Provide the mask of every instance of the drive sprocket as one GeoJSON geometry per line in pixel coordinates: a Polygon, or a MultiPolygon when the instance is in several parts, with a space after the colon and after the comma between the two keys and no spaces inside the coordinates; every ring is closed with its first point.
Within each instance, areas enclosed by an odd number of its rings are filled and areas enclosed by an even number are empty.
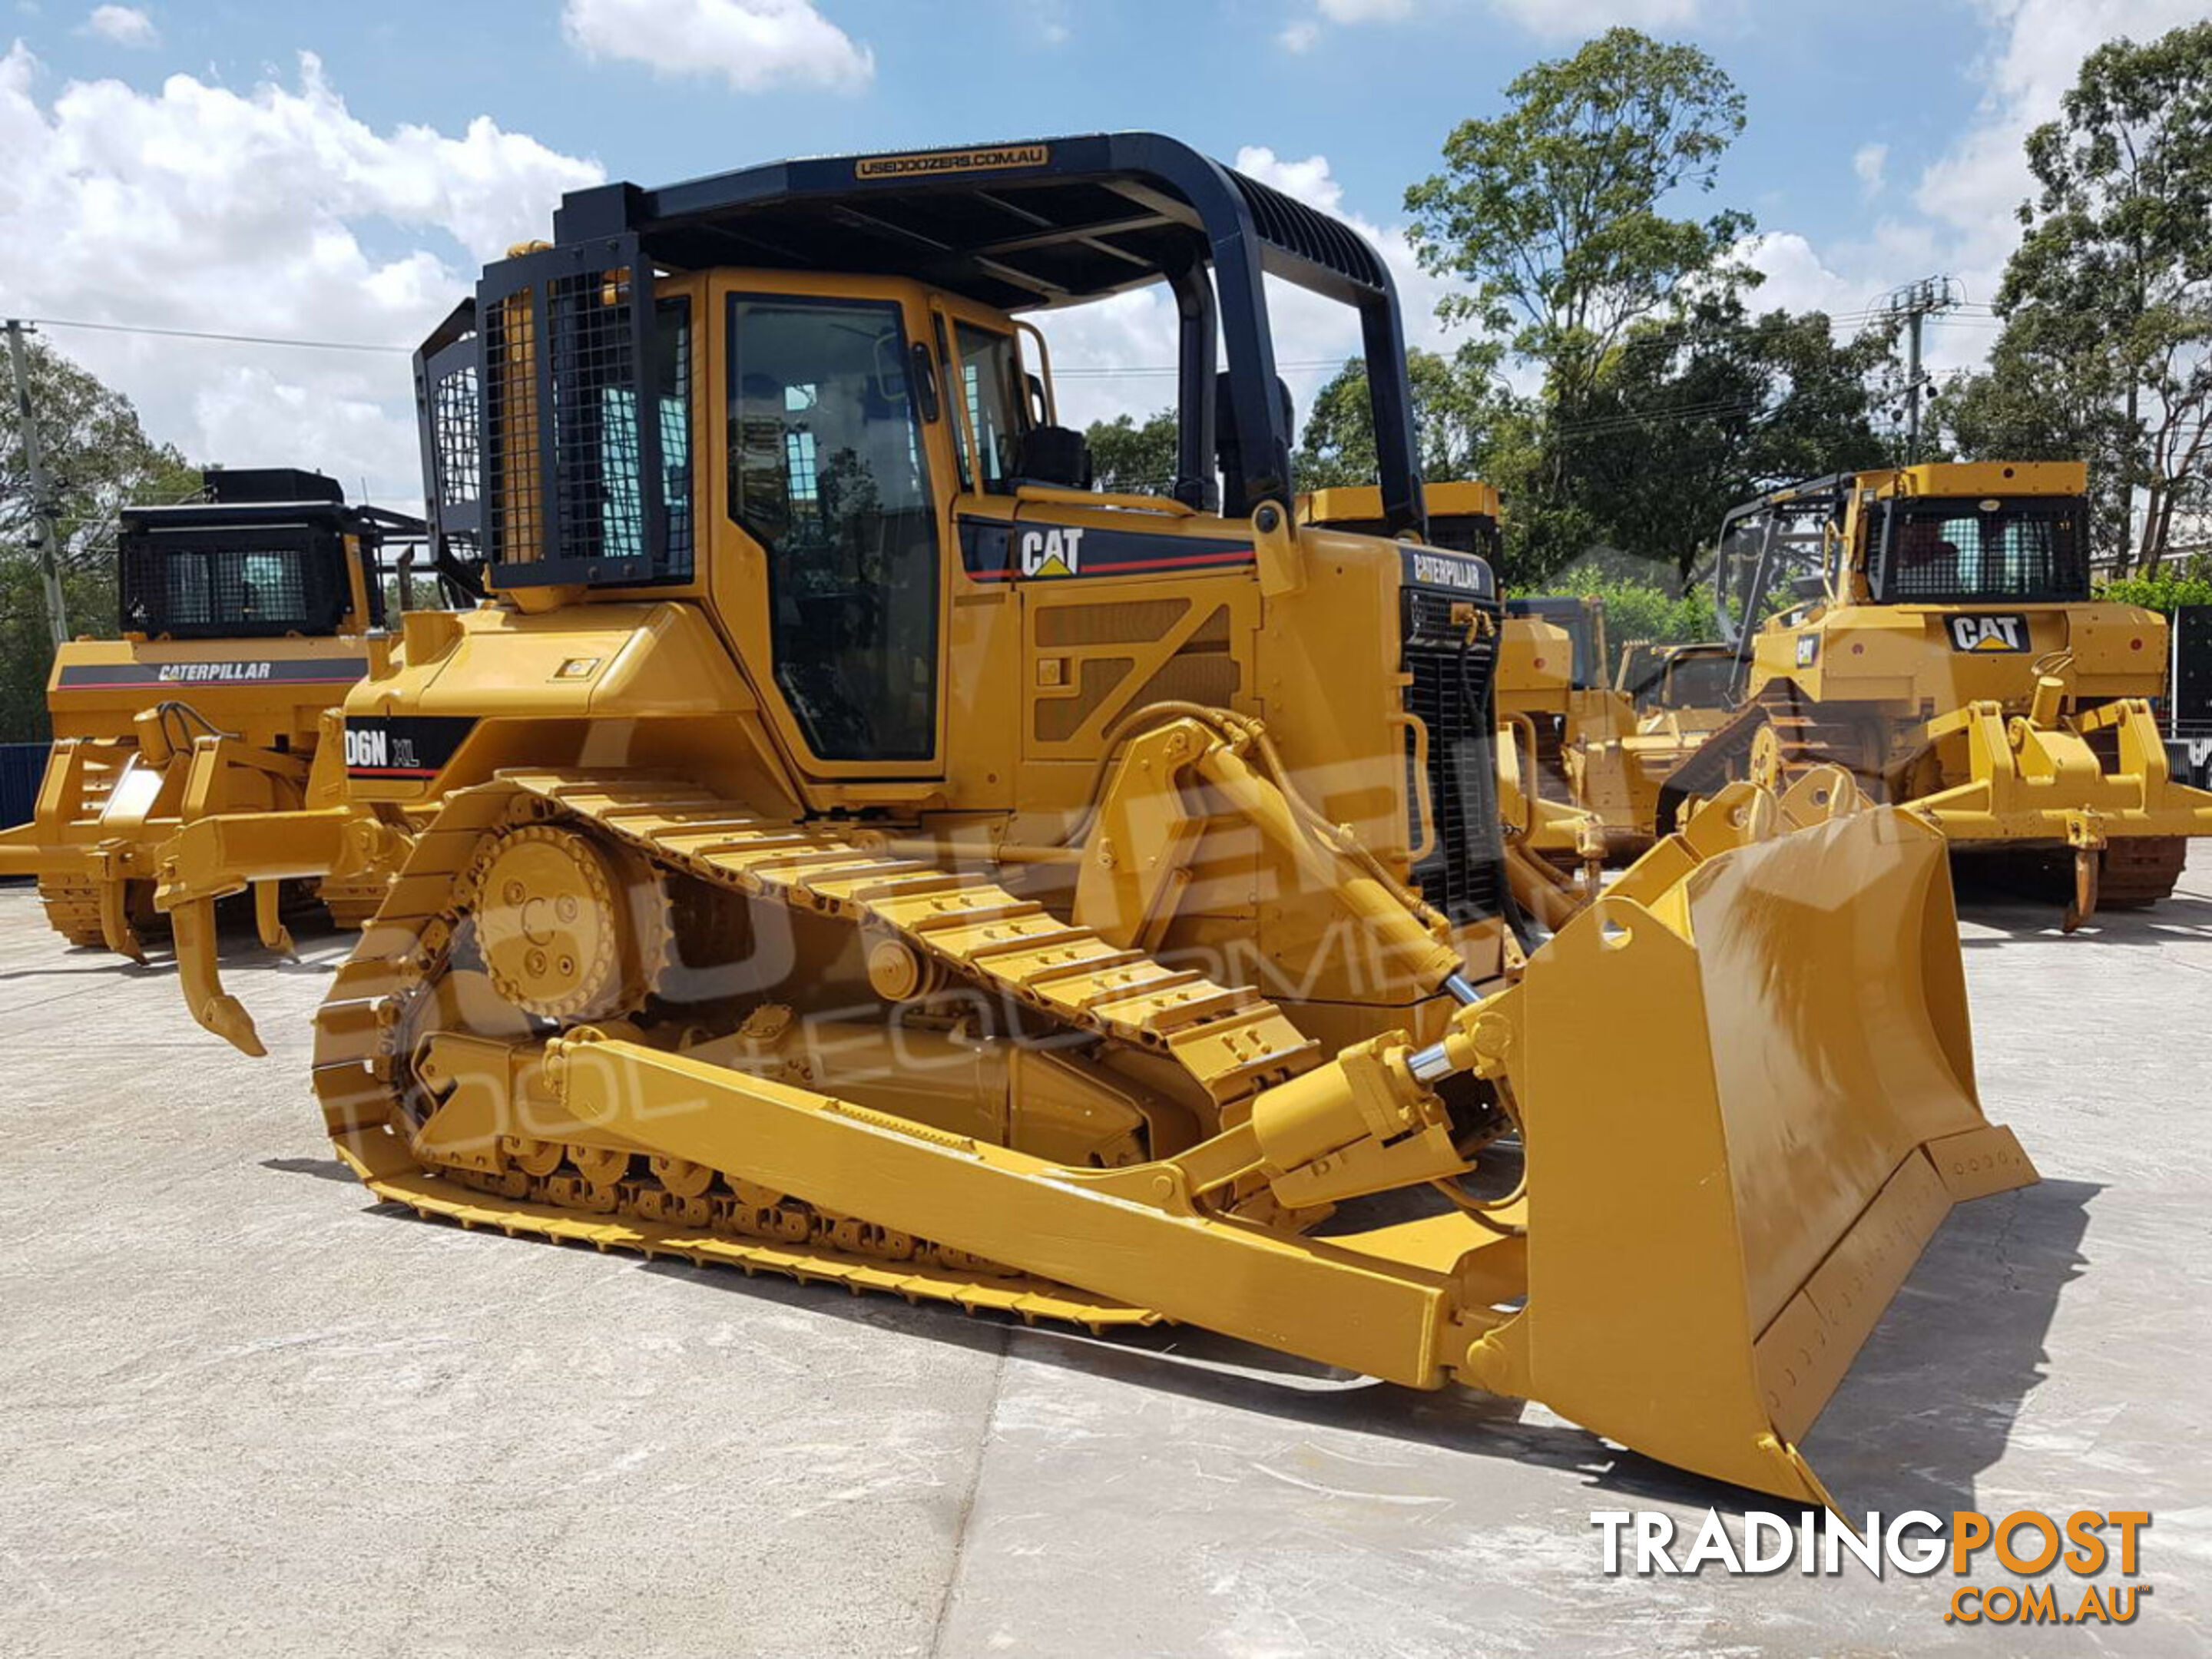
{"type": "Polygon", "coordinates": [[[493,987],[511,1005],[540,1018],[560,1021],[599,1020],[635,1012],[650,994],[665,959],[669,934],[667,903],[650,866],[634,853],[565,826],[538,822],[505,828],[483,838],[467,872],[478,946],[493,987]]]}

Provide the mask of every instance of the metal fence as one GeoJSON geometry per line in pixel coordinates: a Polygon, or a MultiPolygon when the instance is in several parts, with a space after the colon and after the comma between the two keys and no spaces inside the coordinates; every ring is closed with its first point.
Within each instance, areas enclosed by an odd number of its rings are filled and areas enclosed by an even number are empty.
{"type": "Polygon", "coordinates": [[[0,744],[0,828],[28,822],[33,817],[40,782],[47,761],[49,745],[45,743],[0,744]]]}
{"type": "Polygon", "coordinates": [[[2172,617],[2172,656],[2165,720],[2168,757],[2176,777],[2201,787],[2212,787],[2212,606],[2179,606],[2172,617]]]}

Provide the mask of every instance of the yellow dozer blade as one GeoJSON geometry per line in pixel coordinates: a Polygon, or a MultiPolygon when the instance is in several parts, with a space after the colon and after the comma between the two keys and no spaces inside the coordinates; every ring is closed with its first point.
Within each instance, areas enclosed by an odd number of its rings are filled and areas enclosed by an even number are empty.
{"type": "Polygon", "coordinates": [[[1524,981],[1526,1051],[1522,1064],[1530,1200],[1528,1313],[1505,1333],[1529,1393],[1581,1423],[1668,1462],[1769,1491],[1825,1502],[1826,1495],[1795,1450],[1952,1203],[2031,1183],[2036,1176],[2009,1130],[1987,1124],[1976,1097],[1963,975],[1943,838],[1894,810],[1861,811],[1738,848],[1676,875],[1669,866],[1763,797],[1731,790],[1536,956],[1524,981]]]}
{"type": "MultiPolygon", "coordinates": [[[[1780,801],[1747,785],[1729,787],[1532,956],[1521,979],[1460,1008],[1437,1042],[1376,1037],[1259,1091],[1214,1134],[1169,1157],[1112,1168],[1069,1166],[881,1109],[830,1073],[769,1074],[714,1041],[622,1026],[439,1037],[447,923],[388,917],[366,935],[319,1018],[317,1086],[338,1153],[379,1195],[459,1222],[1098,1326],[1173,1319],[1418,1388],[1462,1382],[1534,1399],[1638,1451],[1698,1473],[1810,1503],[1829,1500],[1796,1447],[1951,1204],[2036,1179],[2010,1132],[1987,1124],[1975,1098],[1964,985],[1942,837],[1895,809],[1857,810],[1844,774],[1825,769],[1780,801]],[[1513,1141],[1479,1141],[1441,1093],[1471,1085],[1518,1129],[1523,1177],[1507,1196],[1474,1198],[1461,1179],[1513,1141]]],[[[605,823],[642,845],[662,808],[605,790],[559,797],[583,826],[605,802],[629,803],[605,823]]],[[[498,822],[500,801],[459,797],[455,822],[498,822]]],[[[428,837],[417,863],[470,834],[428,837]]]]}

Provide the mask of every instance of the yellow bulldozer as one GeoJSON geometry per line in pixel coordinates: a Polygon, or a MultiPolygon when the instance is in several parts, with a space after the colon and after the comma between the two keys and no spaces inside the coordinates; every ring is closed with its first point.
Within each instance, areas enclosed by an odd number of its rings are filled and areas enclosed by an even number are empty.
{"type": "MultiPolygon", "coordinates": [[[[272,948],[289,949],[282,903],[290,891],[319,900],[339,926],[359,927],[376,910],[404,842],[343,803],[343,751],[323,740],[339,728],[332,711],[356,682],[390,665],[386,609],[414,588],[410,561],[425,540],[422,520],[368,505],[349,505],[335,480],[298,468],[208,470],[198,500],[124,509],[117,544],[120,639],[80,639],[58,649],[47,697],[55,739],[31,823],[0,833],[0,874],[35,877],[51,926],[70,942],[144,960],[140,934],[161,912],[166,850],[180,833],[213,834],[216,821],[247,815],[283,820],[301,842],[323,841],[320,855],[256,848],[255,913],[262,940],[272,948]]],[[[179,951],[214,949],[213,919],[195,912],[179,922],[179,951]]]]}
{"type": "Polygon", "coordinates": [[[2069,931],[2100,907],[2148,905],[2172,892],[2191,837],[2212,835],[2212,794],[2174,783],[2151,704],[2165,690],[2168,627],[2156,612],[2092,598],[2086,469],[2079,463],[1929,464],[1824,478],[1773,492],[1730,511],[1719,538],[1713,583],[1720,623],[1733,659],[1725,720],[1670,775],[1662,790],[1657,828],[1673,828],[1692,802],[1737,779],[1783,787],[1813,767],[1844,766],[1869,796],[1897,804],[1936,828],[1983,873],[2067,896],[2069,931]]]}
{"type": "Polygon", "coordinates": [[[1528,845],[1533,852],[1560,867],[1585,866],[1594,884],[1597,864],[1627,862],[1652,846],[1661,783],[1725,716],[1685,705],[1671,694],[1677,672],[1689,687],[1692,647],[1658,647],[1635,641],[1624,647],[1620,668],[1612,675],[1603,599],[1589,595],[1539,595],[1509,598],[1500,649],[1497,701],[1523,772],[1536,781],[1528,845]]]}
{"type": "MultiPolygon", "coordinates": [[[[1103,1328],[1177,1320],[1418,1389],[1462,1383],[1534,1399],[1657,1459],[1800,1500],[1826,1498],[1796,1445],[1948,1207],[2035,1178],[2015,1139],[1978,1107],[1942,837],[1818,769],[1784,793],[1726,787],[1581,915],[1525,957],[1504,922],[1490,697],[1499,599],[1486,560],[1426,544],[1398,305],[1384,264],[1352,228],[1159,135],[1118,134],[775,163],[653,190],[617,183],[568,195],[544,241],[495,263],[417,356],[434,537],[482,556],[490,604],[404,619],[402,647],[347,696],[348,748],[412,752],[416,766],[353,775],[349,798],[404,806],[426,826],[316,1018],[313,1082],[338,1155],[380,1199],[479,1226],[1103,1328]],[[1096,492],[1081,434],[1060,424],[1038,313],[1158,282],[1180,311],[1179,479],[1166,497],[1096,492]],[[1360,319],[1380,459],[1379,535],[1300,525],[1264,277],[1350,306],[1360,319]]],[[[217,988],[201,1016],[250,1036],[217,988]]]]}

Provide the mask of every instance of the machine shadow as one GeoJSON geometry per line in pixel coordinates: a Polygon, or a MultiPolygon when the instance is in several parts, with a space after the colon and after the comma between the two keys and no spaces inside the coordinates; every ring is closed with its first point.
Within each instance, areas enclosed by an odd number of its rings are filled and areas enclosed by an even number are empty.
{"type": "Polygon", "coordinates": [[[349,1167],[339,1159],[301,1157],[280,1157],[260,1160],[260,1167],[280,1173],[300,1174],[358,1188],[360,1180],[349,1167]]]}
{"type": "Polygon", "coordinates": [[[2045,941],[2069,945],[2157,946],[2175,938],[2212,939],[2212,899],[2182,890],[2146,908],[2099,911],[2070,939],[2062,934],[2058,909],[2013,896],[1961,890],[1956,901],[1960,921],[2002,931],[2002,937],[1961,937],[1962,947],[1968,951],[1986,951],[2045,941]]]}
{"type": "MultiPolygon", "coordinates": [[[[351,954],[359,932],[331,923],[296,918],[289,921],[297,954],[287,957],[263,948],[250,918],[240,922],[225,915],[218,933],[219,963],[226,975],[236,970],[248,975],[269,973],[328,976],[351,954]]],[[[141,936],[149,957],[143,964],[117,955],[99,945],[68,946],[47,964],[0,973],[0,981],[41,978],[61,973],[96,975],[107,977],[148,979],[173,977],[177,969],[168,933],[162,930],[141,936]]]]}
{"type": "Polygon", "coordinates": [[[1614,1498],[1741,1510],[1775,1505],[1779,1500],[1680,1470],[1618,1447],[1523,1401],[1462,1389],[1430,1392],[1376,1381],[1187,1326],[1135,1328],[1095,1334],[1067,1326],[1024,1324],[1011,1315],[963,1315],[951,1307],[911,1306],[884,1297],[848,1297],[771,1277],[744,1278],[726,1270],[658,1260],[644,1271],[975,1352],[1006,1355],[1194,1401],[1318,1429],[1364,1434],[1462,1457],[1556,1469],[1614,1498]]]}
{"type": "MultiPolygon", "coordinates": [[[[1954,1210],[1930,1243],[1802,1449],[1845,1513],[1977,1508],[1977,1477],[2002,1456],[2025,1398],[2044,1379],[2045,1340],[2062,1288],[2086,1270],[2082,1244],[2095,1183],[2049,1181],[1954,1210]]],[[[1151,1327],[1102,1334],[863,1295],[660,1259],[641,1264],[645,1273],[982,1353],[1001,1354],[1311,1427],[1376,1436],[1464,1457],[1534,1465],[1570,1474],[1608,1498],[1724,1510],[1776,1510],[1783,1500],[1685,1472],[1619,1447],[1524,1402],[1462,1389],[1428,1394],[1343,1372],[1187,1326],[1151,1327]]],[[[319,1160],[284,1159],[264,1166],[335,1179],[319,1160]]],[[[405,1206],[376,1204],[377,1212],[414,1220],[405,1206]]]]}
{"type": "Polygon", "coordinates": [[[1844,1512],[1978,1510],[1978,1477],[2002,1456],[2027,1395],[2045,1379],[2045,1340],[2063,1288],[2087,1272],[2091,1259],[2082,1248],[2098,1183],[2046,1179],[2038,1184],[1954,1208],[1862,1351],[1845,1382],[1801,1449],[1844,1512]]]}

